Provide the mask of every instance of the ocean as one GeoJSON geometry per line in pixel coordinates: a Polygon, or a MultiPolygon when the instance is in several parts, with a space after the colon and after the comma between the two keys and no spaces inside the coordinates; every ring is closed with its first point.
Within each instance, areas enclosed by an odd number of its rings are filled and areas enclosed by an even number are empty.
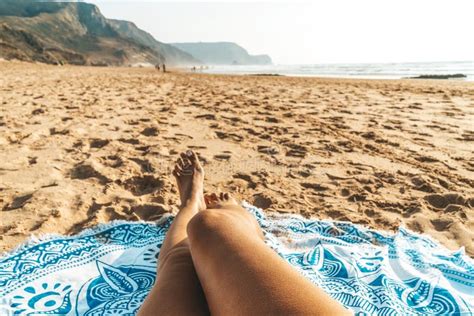
{"type": "Polygon", "coordinates": [[[434,62],[412,63],[375,63],[353,64],[319,64],[297,65],[276,65],[254,66],[210,66],[202,71],[207,73],[222,74],[238,74],[242,75],[251,74],[275,74],[293,76],[335,77],[342,78],[388,79],[398,79],[423,75],[430,75],[463,74],[468,78],[454,79],[449,80],[474,81],[474,61],[456,61],[454,62],[434,62]]]}

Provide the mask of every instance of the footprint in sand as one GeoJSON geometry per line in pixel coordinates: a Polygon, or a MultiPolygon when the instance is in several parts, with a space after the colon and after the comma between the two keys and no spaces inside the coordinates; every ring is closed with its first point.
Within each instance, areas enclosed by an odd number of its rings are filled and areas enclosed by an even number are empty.
{"type": "Polygon", "coordinates": [[[92,148],[101,148],[106,146],[110,141],[106,139],[91,139],[89,145],[92,148]]]}
{"type": "Polygon", "coordinates": [[[3,208],[4,211],[8,211],[17,209],[21,208],[28,203],[33,196],[33,193],[28,193],[24,194],[14,197],[12,201],[3,208]]]}
{"type": "Polygon", "coordinates": [[[68,129],[64,128],[63,129],[54,127],[52,128],[50,128],[49,133],[50,131],[50,135],[68,135],[70,131],[68,129]]]}
{"type": "Polygon", "coordinates": [[[158,219],[164,214],[170,211],[165,205],[156,203],[157,204],[148,204],[138,205],[132,206],[130,210],[132,214],[136,214],[141,220],[154,220],[158,219]]]}
{"type": "Polygon", "coordinates": [[[321,192],[329,190],[329,187],[322,185],[318,183],[314,183],[304,182],[299,184],[304,188],[309,189],[315,190],[313,191],[321,192]]]}
{"type": "Polygon", "coordinates": [[[98,179],[101,184],[105,184],[111,182],[111,180],[109,179],[94,168],[91,164],[85,163],[81,163],[77,165],[70,171],[70,175],[71,179],[76,179],[83,180],[91,178],[95,178],[98,179]]]}
{"type": "Polygon", "coordinates": [[[465,142],[474,142],[474,131],[471,131],[467,130],[462,133],[461,137],[456,138],[457,140],[465,142]]]}
{"type": "Polygon", "coordinates": [[[461,206],[474,207],[474,199],[470,198],[471,199],[466,199],[462,196],[456,193],[450,193],[446,194],[434,194],[426,195],[424,198],[429,204],[435,208],[440,209],[444,209],[450,205],[456,205],[461,206]]]}
{"type": "Polygon", "coordinates": [[[420,155],[422,156],[416,156],[415,159],[420,162],[424,162],[429,163],[439,162],[439,160],[433,157],[431,157],[424,155],[420,155]]]}
{"type": "Polygon", "coordinates": [[[229,154],[216,154],[218,155],[214,155],[214,159],[224,161],[230,160],[231,159],[231,155],[229,154]]]}
{"type": "Polygon", "coordinates": [[[137,139],[131,138],[125,139],[127,138],[119,138],[121,139],[117,139],[121,142],[129,144],[136,145],[140,143],[141,142],[137,139]]]}
{"type": "Polygon", "coordinates": [[[245,138],[242,136],[234,133],[220,132],[222,131],[217,131],[215,132],[218,138],[223,139],[228,139],[232,140],[236,142],[239,142],[243,140],[245,138]]]}
{"type": "Polygon", "coordinates": [[[30,113],[33,115],[37,115],[45,113],[45,110],[41,108],[39,108],[34,110],[30,113]]]}
{"type": "Polygon", "coordinates": [[[130,178],[123,182],[123,186],[135,196],[140,196],[153,193],[162,189],[164,185],[164,181],[155,177],[151,175],[146,175],[144,176],[137,176],[130,178]]]}
{"type": "Polygon", "coordinates": [[[274,204],[274,202],[270,196],[266,194],[262,193],[259,193],[254,195],[252,204],[259,208],[263,209],[267,209],[274,204]]]}
{"type": "Polygon", "coordinates": [[[155,172],[155,169],[149,160],[136,158],[128,158],[132,161],[139,165],[143,173],[151,173],[155,172]]]}
{"type": "Polygon", "coordinates": [[[414,189],[420,191],[424,192],[431,193],[435,192],[435,189],[433,187],[433,186],[427,179],[420,175],[416,175],[410,179],[413,185],[414,185],[414,189]]]}
{"type": "Polygon", "coordinates": [[[256,147],[258,152],[270,155],[274,155],[279,153],[279,149],[275,147],[272,146],[260,145],[256,147]]]}
{"type": "Polygon", "coordinates": [[[207,114],[204,114],[195,116],[195,118],[202,119],[211,120],[215,120],[217,119],[215,114],[210,114],[211,113],[207,114]]]}
{"type": "Polygon", "coordinates": [[[438,231],[446,231],[453,223],[454,222],[453,219],[449,218],[444,219],[438,218],[436,219],[431,220],[431,222],[434,228],[438,231]]]}
{"type": "Polygon", "coordinates": [[[131,218],[131,215],[127,214],[113,206],[111,202],[101,204],[94,201],[87,211],[87,214],[90,214],[88,221],[94,222],[94,218],[98,223],[109,222],[115,220],[127,220],[131,218]]]}
{"type": "Polygon", "coordinates": [[[157,136],[158,134],[158,129],[155,127],[148,127],[141,131],[141,134],[148,137],[153,136],[157,136]]]}

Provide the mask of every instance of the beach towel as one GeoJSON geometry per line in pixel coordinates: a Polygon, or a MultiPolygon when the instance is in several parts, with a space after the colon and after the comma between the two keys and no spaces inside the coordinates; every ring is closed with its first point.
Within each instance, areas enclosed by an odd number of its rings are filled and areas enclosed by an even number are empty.
{"type": "MultiPolygon", "coordinates": [[[[474,308],[474,262],[461,250],[452,252],[426,236],[419,235],[402,228],[395,234],[384,233],[362,227],[351,223],[309,219],[294,215],[265,215],[260,209],[244,203],[245,208],[256,217],[265,233],[267,243],[285,260],[312,282],[316,284],[357,315],[472,315],[474,308]]],[[[116,221],[86,230],[75,236],[48,236],[32,240],[10,253],[0,257],[0,315],[135,315],[156,280],[157,256],[173,217],[169,215],[156,222],[136,222],[116,221]]]]}

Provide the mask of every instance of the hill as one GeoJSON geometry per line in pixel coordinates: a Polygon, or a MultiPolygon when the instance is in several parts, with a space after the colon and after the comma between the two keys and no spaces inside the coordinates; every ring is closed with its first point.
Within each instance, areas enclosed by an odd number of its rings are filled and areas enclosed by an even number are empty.
{"type": "Polygon", "coordinates": [[[192,56],[174,47],[158,42],[149,34],[139,29],[132,23],[124,21],[110,20],[103,16],[97,6],[91,4],[79,2],[43,2],[28,0],[1,0],[0,5],[0,57],[4,58],[58,64],[97,65],[113,65],[118,66],[145,63],[155,64],[165,62],[172,64],[187,64],[197,62],[192,56]],[[148,41],[142,40],[143,33],[148,35],[148,41]],[[130,24],[129,28],[120,27],[130,24]]]}
{"type": "Polygon", "coordinates": [[[201,64],[203,63],[192,56],[192,55],[179,49],[174,46],[157,41],[151,34],[138,28],[133,22],[109,19],[108,22],[121,36],[135,41],[136,42],[149,47],[156,51],[161,52],[165,56],[166,62],[170,64],[187,65],[192,65],[201,64]]]}
{"type": "Polygon", "coordinates": [[[269,55],[251,55],[242,47],[235,43],[229,42],[198,42],[194,43],[172,43],[172,45],[192,55],[207,64],[214,65],[264,65],[273,64],[269,55]]]}

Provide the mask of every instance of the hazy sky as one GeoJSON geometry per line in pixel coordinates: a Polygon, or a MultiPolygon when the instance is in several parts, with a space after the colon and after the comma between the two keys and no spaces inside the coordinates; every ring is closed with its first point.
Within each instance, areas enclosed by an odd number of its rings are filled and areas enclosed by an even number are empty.
{"type": "Polygon", "coordinates": [[[323,63],[433,61],[474,60],[474,0],[342,0],[286,1],[216,1],[212,2],[190,1],[150,1],[146,2],[138,1],[92,0],[97,4],[106,17],[130,20],[162,42],[231,41],[240,44],[253,54],[268,53],[278,64],[323,63]]]}

